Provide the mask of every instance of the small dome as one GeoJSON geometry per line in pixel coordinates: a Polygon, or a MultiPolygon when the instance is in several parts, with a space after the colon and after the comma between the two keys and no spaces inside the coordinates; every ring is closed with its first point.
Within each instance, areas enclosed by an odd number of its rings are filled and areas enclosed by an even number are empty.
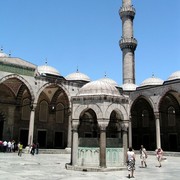
{"type": "Polygon", "coordinates": [[[155,85],[162,85],[164,81],[162,79],[158,78],[157,78],[153,76],[153,77],[147,79],[143,81],[140,85],[142,87],[143,86],[145,86],[152,85],[150,86],[155,85]]]}
{"type": "Polygon", "coordinates": [[[180,71],[177,71],[173,73],[169,76],[168,80],[171,80],[180,79],[180,71]]]}
{"type": "Polygon", "coordinates": [[[122,89],[125,91],[135,91],[138,86],[136,84],[130,83],[126,83],[122,85],[122,89]]]}
{"type": "Polygon", "coordinates": [[[106,82],[114,86],[118,86],[118,85],[113,79],[106,77],[102,78],[98,80],[101,81],[106,82]]]}
{"type": "Polygon", "coordinates": [[[80,89],[78,95],[105,95],[120,96],[119,92],[116,88],[116,87],[106,82],[101,81],[99,80],[95,80],[97,81],[93,81],[86,84],[80,89]]]}
{"type": "Polygon", "coordinates": [[[78,70],[77,72],[70,74],[65,77],[66,80],[80,81],[87,81],[87,82],[91,81],[89,77],[88,76],[84,74],[79,72],[78,70]]]}
{"type": "Polygon", "coordinates": [[[6,53],[5,54],[1,48],[0,53],[0,57],[9,57],[6,53]]]}
{"type": "Polygon", "coordinates": [[[41,75],[44,74],[49,74],[53,75],[60,76],[60,73],[54,68],[50,66],[46,65],[41,65],[43,66],[38,66],[36,72],[41,75]]]}

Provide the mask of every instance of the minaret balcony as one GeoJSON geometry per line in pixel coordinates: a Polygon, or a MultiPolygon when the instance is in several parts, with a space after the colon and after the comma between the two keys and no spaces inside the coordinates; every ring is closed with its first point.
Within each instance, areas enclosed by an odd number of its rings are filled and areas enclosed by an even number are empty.
{"type": "Polygon", "coordinates": [[[122,20],[123,17],[129,16],[133,18],[134,18],[136,11],[134,7],[132,6],[128,6],[126,7],[121,7],[119,11],[119,14],[122,20]]]}
{"type": "Polygon", "coordinates": [[[137,40],[136,39],[132,37],[133,38],[123,38],[119,41],[119,45],[121,49],[121,50],[125,49],[129,48],[127,49],[131,49],[135,50],[137,46],[137,40]]]}

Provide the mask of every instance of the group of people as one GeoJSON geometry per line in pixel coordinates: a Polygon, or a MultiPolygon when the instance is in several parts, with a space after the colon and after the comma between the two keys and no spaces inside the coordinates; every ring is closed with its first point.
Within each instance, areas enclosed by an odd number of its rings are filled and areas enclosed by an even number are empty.
{"type": "Polygon", "coordinates": [[[5,141],[0,140],[0,152],[5,152],[3,153],[8,152],[15,152],[17,149],[17,145],[15,141],[14,140],[10,141],[3,140],[5,141]]]}
{"type": "MultiPolygon", "coordinates": [[[[129,147],[129,150],[127,152],[127,158],[126,156],[127,163],[127,167],[129,174],[128,173],[128,178],[134,178],[135,163],[136,159],[134,149],[133,151],[132,147],[129,147]]],[[[147,161],[146,163],[147,156],[148,158],[147,152],[143,145],[142,144],[139,152],[140,154],[141,166],[140,166],[141,168],[145,167],[146,168],[147,166],[147,161]]],[[[156,167],[162,167],[161,163],[163,156],[163,150],[161,148],[157,148],[155,152],[156,152],[156,156],[159,164],[160,165],[156,167]]]]}
{"type": "MultiPolygon", "coordinates": [[[[5,141],[0,140],[0,152],[13,152],[17,151],[18,152],[18,156],[22,156],[23,146],[23,144],[21,142],[17,143],[16,144],[15,140],[9,141],[3,140],[5,141]]],[[[33,143],[30,147],[29,145],[29,149],[28,152],[33,155],[36,154],[40,153],[39,152],[39,143],[33,143]]]]}
{"type": "Polygon", "coordinates": [[[34,143],[30,146],[29,153],[33,155],[35,154],[38,154],[39,152],[39,143],[34,143]]]}

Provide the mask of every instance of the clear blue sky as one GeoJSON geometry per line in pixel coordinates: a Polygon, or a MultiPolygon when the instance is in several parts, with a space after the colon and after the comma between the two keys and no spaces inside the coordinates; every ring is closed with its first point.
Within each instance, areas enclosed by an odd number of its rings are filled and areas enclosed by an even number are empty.
{"type": "MultiPolygon", "coordinates": [[[[122,54],[118,43],[122,34],[122,26],[118,11],[121,6],[121,0],[29,0],[0,0],[1,5],[0,16],[0,46],[3,46],[4,52],[8,53],[11,51],[13,57],[18,57],[38,65],[44,65],[47,57],[48,65],[54,67],[64,76],[69,74],[75,72],[78,66],[79,71],[87,75],[93,80],[101,78],[106,74],[120,85],[122,84],[122,54]]],[[[180,0],[134,0],[133,4],[136,9],[136,15],[134,21],[134,36],[138,41],[138,46],[135,53],[135,58],[136,84],[138,85],[144,80],[150,77],[154,74],[155,76],[165,80],[174,72],[180,69],[180,15],[179,10],[180,4],[180,0]]]]}

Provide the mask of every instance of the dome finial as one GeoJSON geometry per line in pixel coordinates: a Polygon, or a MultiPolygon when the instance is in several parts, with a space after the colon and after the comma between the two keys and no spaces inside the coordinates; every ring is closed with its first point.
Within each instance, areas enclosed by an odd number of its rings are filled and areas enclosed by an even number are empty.
{"type": "Polygon", "coordinates": [[[47,57],[45,60],[45,65],[47,65],[47,57]]]}
{"type": "Polygon", "coordinates": [[[1,46],[1,51],[0,52],[3,52],[3,46],[1,46]]]}
{"type": "Polygon", "coordinates": [[[11,57],[11,51],[9,51],[9,57],[11,57]]]}
{"type": "Polygon", "coordinates": [[[107,75],[106,70],[104,76],[106,79],[107,75]]]}
{"type": "Polygon", "coordinates": [[[78,73],[79,72],[78,65],[77,68],[76,72],[78,73]]]}

